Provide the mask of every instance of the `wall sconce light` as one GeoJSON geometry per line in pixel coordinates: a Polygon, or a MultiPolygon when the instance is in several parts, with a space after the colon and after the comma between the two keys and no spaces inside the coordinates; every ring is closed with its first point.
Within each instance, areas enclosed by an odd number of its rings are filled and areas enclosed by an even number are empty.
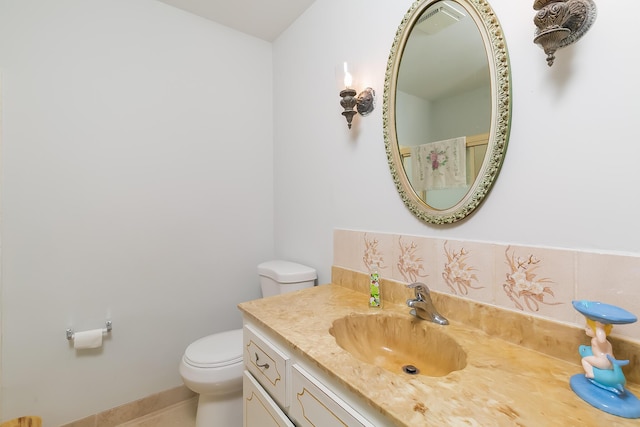
{"type": "Polygon", "coordinates": [[[363,117],[369,114],[375,109],[375,91],[369,87],[365,88],[361,93],[356,96],[357,92],[354,88],[354,79],[352,71],[346,61],[337,69],[337,74],[341,76],[345,88],[341,90],[339,94],[341,98],[340,104],[344,110],[341,114],[346,118],[348,128],[351,129],[354,115],[358,113],[363,117]]]}
{"type": "Polygon", "coordinates": [[[542,47],[547,56],[547,66],[552,66],[555,59],[556,50],[576,42],[588,31],[597,16],[596,7],[593,0],[534,0],[533,9],[538,11],[534,18],[534,23],[537,27],[534,38],[534,42],[542,47]]]}

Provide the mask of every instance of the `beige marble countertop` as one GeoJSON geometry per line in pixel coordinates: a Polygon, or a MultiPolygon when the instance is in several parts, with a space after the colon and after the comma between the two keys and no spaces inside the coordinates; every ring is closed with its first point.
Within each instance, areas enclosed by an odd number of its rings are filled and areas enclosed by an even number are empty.
{"type": "MultiPolygon", "coordinates": [[[[360,397],[374,410],[386,415],[390,425],[413,426],[639,426],[640,420],[631,420],[611,415],[594,408],[574,394],[569,385],[569,378],[574,374],[582,372],[576,350],[576,363],[571,363],[512,343],[456,321],[455,314],[449,314],[450,326],[440,326],[427,322],[426,327],[438,328],[456,340],[467,353],[467,364],[465,368],[442,377],[410,376],[400,373],[396,374],[370,364],[361,362],[337,345],[333,336],[328,332],[334,320],[353,313],[404,316],[413,319],[407,306],[386,301],[381,310],[368,309],[366,295],[336,284],[328,284],[301,291],[243,303],[238,306],[245,317],[263,326],[294,351],[305,356],[320,369],[360,397]]],[[[640,388],[635,384],[628,384],[628,389],[640,397],[640,388]]]]}

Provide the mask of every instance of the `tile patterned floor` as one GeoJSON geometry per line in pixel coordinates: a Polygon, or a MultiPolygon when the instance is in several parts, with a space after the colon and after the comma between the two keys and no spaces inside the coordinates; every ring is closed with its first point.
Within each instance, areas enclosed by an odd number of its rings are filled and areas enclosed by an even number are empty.
{"type": "Polygon", "coordinates": [[[149,414],[145,416],[119,425],[119,427],[195,427],[195,419],[197,404],[197,397],[172,405],[166,408],[149,414]]]}

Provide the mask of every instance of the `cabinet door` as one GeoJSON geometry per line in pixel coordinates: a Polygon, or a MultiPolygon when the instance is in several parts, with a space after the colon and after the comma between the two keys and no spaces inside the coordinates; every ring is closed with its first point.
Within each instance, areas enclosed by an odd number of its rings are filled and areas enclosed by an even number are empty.
{"type": "Polygon", "coordinates": [[[295,363],[292,368],[292,397],[289,415],[298,427],[353,427],[357,426],[368,427],[374,427],[353,409],[310,374],[295,363]]]}
{"type": "Polygon", "coordinates": [[[243,380],[243,427],[295,427],[292,423],[248,371],[244,371],[243,380]]]}

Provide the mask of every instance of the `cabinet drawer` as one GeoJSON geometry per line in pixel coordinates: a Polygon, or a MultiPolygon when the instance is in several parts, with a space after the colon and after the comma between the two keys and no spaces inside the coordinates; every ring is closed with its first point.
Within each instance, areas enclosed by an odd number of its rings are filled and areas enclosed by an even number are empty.
{"type": "Polygon", "coordinates": [[[292,397],[289,415],[292,421],[299,427],[352,427],[357,426],[374,427],[352,408],[298,365],[294,364],[291,371],[292,383],[292,397]]]}
{"type": "Polygon", "coordinates": [[[287,382],[290,368],[290,358],[274,346],[251,326],[245,324],[243,336],[244,347],[243,356],[246,368],[271,396],[281,408],[286,409],[289,405],[287,382]]]}
{"type": "Polygon", "coordinates": [[[243,380],[243,426],[246,427],[295,427],[283,412],[264,390],[248,371],[244,371],[243,380]]]}

